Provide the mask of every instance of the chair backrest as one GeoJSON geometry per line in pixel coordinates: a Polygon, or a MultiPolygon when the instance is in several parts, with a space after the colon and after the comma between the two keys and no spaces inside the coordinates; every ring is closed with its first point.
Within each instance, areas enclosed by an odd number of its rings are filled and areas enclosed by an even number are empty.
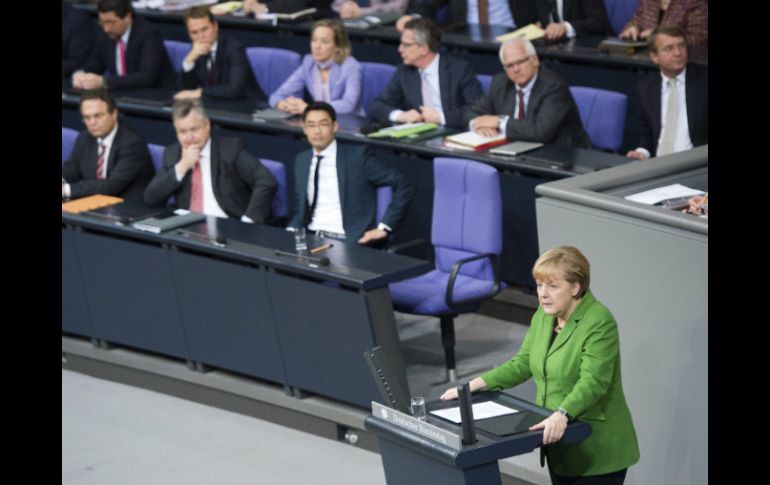
{"type": "Polygon", "coordinates": [[[68,159],[74,146],[75,141],[78,135],[78,131],[68,128],[62,127],[62,164],[68,159]]]}
{"type": "MultiPolygon", "coordinates": [[[[434,195],[431,240],[435,248],[437,270],[449,272],[458,259],[489,252],[500,255],[502,250],[502,207],[499,175],[496,169],[480,162],[454,158],[434,158],[434,195]]],[[[494,279],[492,267],[487,258],[479,261],[466,264],[461,268],[460,273],[472,277],[489,280],[494,279]]]]}
{"type": "Polygon", "coordinates": [[[621,93],[588,87],[571,86],[570,90],[579,109],[581,120],[594,148],[607,149],[617,152],[622,144],[627,106],[627,96],[621,93]]]}
{"type": "Polygon", "coordinates": [[[155,172],[158,172],[162,164],[163,159],[163,155],[165,148],[164,146],[150,143],[147,143],[148,147],[152,160],[155,172]]]}
{"type": "Polygon", "coordinates": [[[379,223],[383,218],[392,199],[392,186],[382,186],[377,188],[376,221],[379,223]]]}
{"type": "Polygon", "coordinates": [[[286,172],[285,165],[280,162],[268,159],[261,158],[260,160],[263,165],[272,173],[276,180],[278,185],[277,190],[271,205],[271,213],[273,217],[278,217],[280,218],[288,216],[288,195],[286,179],[286,172]]]}
{"type": "Polygon", "coordinates": [[[260,86],[267,96],[269,96],[278,89],[283,82],[301,65],[301,58],[300,54],[290,50],[278,48],[262,47],[251,47],[246,49],[246,54],[256,79],[260,86]]]}
{"type": "Polygon", "coordinates": [[[622,31],[624,26],[633,15],[639,3],[639,0],[604,0],[605,5],[610,23],[615,33],[618,34],[622,31]]]}
{"type": "Polygon", "coordinates": [[[192,43],[170,40],[164,40],[164,45],[174,70],[177,72],[181,72],[184,58],[190,51],[192,47],[192,43]]]}
{"type": "Polygon", "coordinates": [[[489,90],[493,75],[477,74],[476,76],[480,83],[482,87],[483,93],[486,94],[489,90]]]}
{"type": "Polygon", "coordinates": [[[386,87],[396,70],[395,66],[388,64],[373,62],[361,62],[362,70],[362,81],[361,102],[364,110],[368,115],[368,109],[371,103],[386,87]]]}

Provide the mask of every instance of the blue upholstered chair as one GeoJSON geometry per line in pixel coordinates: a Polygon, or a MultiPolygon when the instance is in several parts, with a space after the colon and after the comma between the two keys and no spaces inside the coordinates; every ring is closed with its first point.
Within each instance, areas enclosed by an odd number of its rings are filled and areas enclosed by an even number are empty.
{"type": "Polygon", "coordinates": [[[251,66],[253,72],[261,88],[268,97],[279,88],[282,83],[300,66],[301,60],[300,54],[286,49],[263,47],[251,47],[246,49],[246,54],[251,66]]]}
{"type": "Polygon", "coordinates": [[[286,172],[285,165],[280,162],[268,159],[260,158],[261,163],[270,171],[277,181],[278,187],[271,206],[271,215],[276,218],[284,218],[288,217],[288,195],[286,179],[286,172]]]}
{"type": "Polygon", "coordinates": [[[378,223],[382,220],[392,199],[392,186],[383,186],[377,188],[377,195],[376,220],[378,223]]]}
{"type": "Polygon", "coordinates": [[[414,314],[436,316],[440,318],[442,338],[449,380],[456,380],[455,356],[454,317],[459,314],[476,311],[483,301],[497,294],[501,288],[498,260],[502,250],[502,214],[500,184],[497,170],[480,162],[451,158],[434,158],[434,195],[431,240],[435,254],[435,269],[423,275],[390,285],[390,293],[396,310],[414,314]]]}
{"type": "Polygon", "coordinates": [[[488,93],[491,83],[493,75],[477,74],[476,76],[480,83],[484,94],[488,93]]]}
{"type": "Polygon", "coordinates": [[[151,155],[152,160],[155,172],[157,173],[161,167],[163,159],[163,155],[165,148],[164,146],[150,143],[148,143],[148,148],[151,155]]]}
{"type": "Polygon", "coordinates": [[[170,40],[164,40],[164,45],[170,61],[173,67],[176,72],[181,72],[184,58],[190,51],[192,47],[192,43],[170,40]]]}
{"type": "Polygon", "coordinates": [[[362,70],[362,83],[361,100],[364,111],[368,114],[368,109],[371,103],[386,87],[396,70],[395,66],[388,64],[372,62],[361,62],[362,70]]]}
{"type": "Polygon", "coordinates": [[[610,23],[615,33],[618,34],[622,31],[624,26],[633,15],[638,5],[639,0],[604,0],[605,5],[610,23]]]}
{"type": "Polygon", "coordinates": [[[74,144],[78,135],[78,131],[68,128],[62,127],[62,164],[68,159],[74,146],[74,144]]]}
{"type": "Polygon", "coordinates": [[[581,120],[594,148],[617,152],[622,144],[627,105],[627,95],[616,92],[593,88],[576,86],[571,86],[570,90],[579,109],[581,120]]]}

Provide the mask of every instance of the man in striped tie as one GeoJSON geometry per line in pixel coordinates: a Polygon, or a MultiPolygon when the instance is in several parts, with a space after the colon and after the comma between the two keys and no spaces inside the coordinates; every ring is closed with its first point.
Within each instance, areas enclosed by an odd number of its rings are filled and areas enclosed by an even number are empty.
{"type": "Polygon", "coordinates": [[[142,201],[144,190],[153,176],[153,167],[146,141],[123,121],[119,122],[118,113],[113,96],[105,89],[83,92],[80,104],[80,112],[87,129],[81,132],[77,138],[70,156],[62,165],[62,198],[67,199],[99,194],[118,196],[129,200],[142,201]]]}

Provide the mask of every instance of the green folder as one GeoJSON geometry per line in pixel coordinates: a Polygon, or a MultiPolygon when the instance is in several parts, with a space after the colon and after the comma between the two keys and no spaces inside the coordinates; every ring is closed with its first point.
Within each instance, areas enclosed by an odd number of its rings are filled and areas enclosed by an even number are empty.
{"type": "Polygon", "coordinates": [[[438,128],[438,125],[434,123],[419,123],[414,126],[406,127],[397,126],[385,128],[373,133],[368,134],[367,136],[373,138],[383,138],[387,137],[397,139],[407,138],[413,136],[438,128]]]}

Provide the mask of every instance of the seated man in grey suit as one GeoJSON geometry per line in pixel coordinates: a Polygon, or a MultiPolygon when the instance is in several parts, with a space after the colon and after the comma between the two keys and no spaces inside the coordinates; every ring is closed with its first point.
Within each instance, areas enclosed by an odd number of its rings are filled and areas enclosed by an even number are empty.
{"type": "Polygon", "coordinates": [[[638,88],[640,99],[640,140],[638,149],[627,152],[627,156],[636,159],[646,159],[653,155],[660,156],[682,151],[708,143],[708,67],[687,63],[688,58],[684,32],[679,26],[661,26],[653,31],[648,40],[650,57],[660,70],[649,74],[639,82],[638,88]]]}
{"type": "Polygon", "coordinates": [[[339,145],[334,138],[339,127],[333,107],[326,102],[316,102],[309,105],[303,113],[303,129],[313,149],[299,153],[294,161],[295,197],[294,212],[288,224],[288,230],[304,227],[318,235],[373,245],[380,243],[395,229],[405,216],[413,196],[414,190],[411,184],[402,174],[380,162],[362,145],[339,145]],[[381,222],[376,220],[376,188],[385,185],[392,186],[394,195],[381,222]]]}
{"type": "Polygon", "coordinates": [[[591,144],[582,124],[578,109],[567,85],[556,74],[539,64],[539,59],[531,42],[523,39],[514,39],[501,44],[500,56],[505,72],[494,76],[488,93],[466,113],[466,120],[470,122],[470,129],[484,136],[493,136],[503,132],[510,141],[527,141],[558,144],[575,147],[590,148],[591,144]]]}
{"type": "Polygon", "coordinates": [[[409,21],[401,35],[399,52],[404,62],[400,65],[383,92],[373,101],[369,109],[369,116],[378,121],[389,121],[403,123],[430,122],[457,128],[464,126],[463,111],[477,101],[483,94],[480,83],[467,62],[449,55],[438,53],[441,39],[441,32],[431,20],[419,18],[409,21]]]}
{"type": "Polygon", "coordinates": [[[245,222],[264,223],[270,214],[270,207],[277,188],[277,182],[270,172],[254,157],[246,151],[243,141],[239,139],[212,137],[210,121],[200,99],[178,100],[173,107],[172,116],[179,143],[168,146],[164,151],[163,164],[147,188],[144,195],[146,204],[153,206],[165,205],[168,198],[173,194],[178,207],[213,216],[238,218],[245,222]]]}
{"type": "Polygon", "coordinates": [[[80,112],[87,129],[79,134],[69,157],[62,166],[62,198],[67,199],[99,194],[122,197],[127,200],[142,201],[142,195],[154,172],[151,158],[146,142],[124,122],[118,122],[118,112],[114,98],[106,89],[83,92],[80,103],[80,112]]]}

